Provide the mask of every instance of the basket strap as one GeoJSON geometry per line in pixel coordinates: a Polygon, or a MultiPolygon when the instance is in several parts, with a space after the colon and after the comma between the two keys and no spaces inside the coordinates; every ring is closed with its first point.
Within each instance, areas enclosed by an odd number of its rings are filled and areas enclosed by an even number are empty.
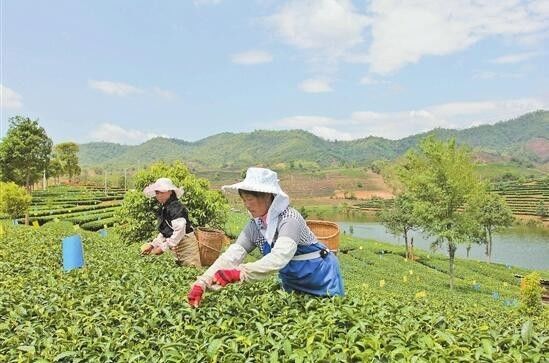
{"type": "Polygon", "coordinates": [[[198,240],[198,244],[203,247],[207,248],[211,250],[219,253],[221,251],[219,250],[218,250],[210,246],[199,241],[198,240]]]}

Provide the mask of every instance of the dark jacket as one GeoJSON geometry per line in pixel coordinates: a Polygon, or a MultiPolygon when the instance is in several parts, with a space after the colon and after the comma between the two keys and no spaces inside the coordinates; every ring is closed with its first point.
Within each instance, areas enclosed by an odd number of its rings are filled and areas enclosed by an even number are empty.
{"type": "Polygon", "coordinates": [[[173,233],[173,229],[171,227],[173,220],[180,218],[184,218],[186,221],[186,229],[185,233],[191,233],[193,229],[192,225],[188,217],[188,211],[186,207],[180,202],[173,192],[171,196],[165,204],[161,206],[157,212],[158,222],[157,228],[162,235],[166,238],[171,237],[173,233]]]}

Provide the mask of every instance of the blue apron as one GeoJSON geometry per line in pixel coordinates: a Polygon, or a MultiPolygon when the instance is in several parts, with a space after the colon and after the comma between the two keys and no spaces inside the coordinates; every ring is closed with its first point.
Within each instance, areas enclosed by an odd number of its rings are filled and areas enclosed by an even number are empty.
{"type": "MultiPolygon", "coordinates": [[[[281,280],[283,289],[287,291],[298,291],[317,296],[325,296],[344,295],[344,286],[340,271],[338,260],[331,251],[324,257],[319,257],[307,260],[291,260],[284,268],[279,271],[279,276],[281,280]]],[[[298,245],[295,256],[306,254],[322,250],[327,249],[322,243],[318,242],[310,245],[298,245]]],[[[264,256],[270,253],[272,248],[269,242],[263,244],[261,251],[264,256]]]]}

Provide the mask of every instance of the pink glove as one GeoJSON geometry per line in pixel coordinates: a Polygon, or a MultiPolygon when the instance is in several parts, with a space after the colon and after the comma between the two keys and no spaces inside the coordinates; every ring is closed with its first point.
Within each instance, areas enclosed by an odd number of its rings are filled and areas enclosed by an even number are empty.
{"type": "Polygon", "coordinates": [[[203,297],[204,289],[198,284],[194,284],[188,294],[188,302],[191,306],[195,308],[198,307],[203,297]]]}
{"type": "Polygon", "coordinates": [[[228,284],[240,281],[240,271],[236,269],[227,269],[223,270],[219,270],[214,274],[213,281],[220,285],[224,287],[228,284]]]}

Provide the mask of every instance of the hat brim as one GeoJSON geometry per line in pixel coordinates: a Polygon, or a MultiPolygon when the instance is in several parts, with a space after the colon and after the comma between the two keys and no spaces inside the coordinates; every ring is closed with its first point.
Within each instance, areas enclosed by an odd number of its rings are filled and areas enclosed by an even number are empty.
{"type": "Polygon", "coordinates": [[[282,189],[278,187],[261,185],[259,184],[251,183],[244,181],[240,182],[230,185],[225,185],[221,187],[222,191],[238,192],[238,190],[243,190],[256,192],[267,193],[275,194],[286,195],[282,189]]]}
{"type": "Polygon", "coordinates": [[[148,197],[155,197],[156,193],[156,191],[165,192],[172,190],[176,193],[177,198],[181,197],[183,193],[183,189],[181,188],[174,187],[170,188],[166,188],[166,186],[157,184],[158,183],[153,183],[145,188],[143,192],[148,197]]]}

